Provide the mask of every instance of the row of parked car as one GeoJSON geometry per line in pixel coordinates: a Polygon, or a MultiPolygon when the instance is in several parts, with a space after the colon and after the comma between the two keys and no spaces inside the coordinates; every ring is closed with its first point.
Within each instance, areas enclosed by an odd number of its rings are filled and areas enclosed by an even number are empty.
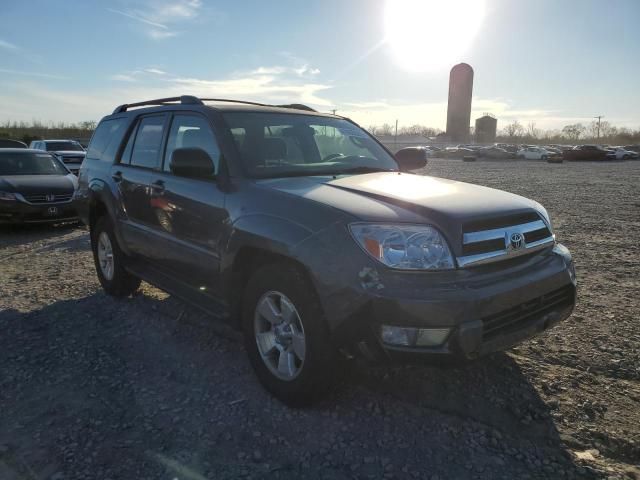
{"type": "Polygon", "coordinates": [[[28,148],[25,143],[16,140],[0,139],[0,224],[35,223],[58,223],[77,220],[77,213],[72,203],[74,194],[78,184],[77,176],[86,153],[81,144],[74,140],[39,140],[31,142],[28,148]]]}
{"type": "Polygon", "coordinates": [[[463,158],[467,157],[505,160],[516,159],[552,161],[609,160],[631,160],[640,158],[640,145],[617,146],[599,145],[547,145],[543,146],[535,145],[514,145],[498,143],[490,146],[486,146],[470,144],[463,144],[452,147],[442,148],[434,146],[426,146],[429,155],[433,157],[450,158],[463,158]]]}

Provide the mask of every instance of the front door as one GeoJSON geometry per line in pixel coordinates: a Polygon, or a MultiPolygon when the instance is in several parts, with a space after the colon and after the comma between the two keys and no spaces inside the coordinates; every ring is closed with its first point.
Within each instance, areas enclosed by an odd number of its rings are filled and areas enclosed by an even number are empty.
{"type": "Polygon", "coordinates": [[[207,119],[202,115],[177,113],[171,119],[162,168],[154,173],[151,180],[150,201],[153,217],[154,242],[160,242],[165,246],[163,256],[154,259],[154,264],[160,264],[173,275],[188,283],[192,286],[215,296],[219,288],[218,282],[221,246],[220,239],[223,226],[228,217],[224,204],[225,198],[224,192],[220,190],[214,175],[209,178],[186,178],[173,175],[170,170],[171,153],[178,148],[199,148],[205,151],[211,156],[217,173],[221,154],[214,134],[207,119]]]}
{"type": "Polygon", "coordinates": [[[151,257],[150,233],[151,227],[154,222],[153,214],[150,204],[150,185],[152,171],[159,166],[161,157],[160,153],[161,149],[166,115],[162,114],[139,117],[129,137],[127,143],[119,162],[113,165],[111,171],[112,177],[120,192],[121,203],[118,217],[126,246],[131,251],[143,257],[151,257]]]}

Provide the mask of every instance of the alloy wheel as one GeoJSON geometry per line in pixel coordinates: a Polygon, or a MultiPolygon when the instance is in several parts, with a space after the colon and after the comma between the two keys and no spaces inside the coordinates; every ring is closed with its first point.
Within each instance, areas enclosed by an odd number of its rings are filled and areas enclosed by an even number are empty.
{"type": "Polygon", "coordinates": [[[98,238],[97,248],[98,262],[103,275],[106,280],[111,281],[114,275],[114,260],[112,244],[107,233],[103,231],[100,234],[98,238]]]}
{"type": "Polygon", "coordinates": [[[275,291],[269,291],[260,298],[255,309],[254,320],[254,330],[256,342],[260,356],[271,373],[281,380],[290,381],[296,378],[302,370],[306,353],[306,343],[304,329],[298,312],[291,300],[282,293],[275,291]]]}

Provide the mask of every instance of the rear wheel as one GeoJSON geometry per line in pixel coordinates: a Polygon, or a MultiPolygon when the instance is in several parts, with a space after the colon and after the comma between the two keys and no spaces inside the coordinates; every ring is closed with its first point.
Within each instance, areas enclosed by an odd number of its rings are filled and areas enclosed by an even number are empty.
{"type": "Polygon", "coordinates": [[[307,278],[298,268],[284,263],[263,266],[253,274],[247,285],[243,309],[243,330],[247,354],[258,379],[267,390],[284,403],[293,406],[310,404],[325,393],[336,378],[335,371],[332,367],[337,358],[336,352],[330,342],[327,327],[319,303],[307,278]]]}
{"type": "Polygon", "coordinates": [[[107,217],[100,217],[91,228],[91,241],[95,265],[98,278],[104,290],[110,295],[118,297],[122,297],[130,295],[136,291],[139,287],[141,280],[125,270],[126,255],[121,251],[114,233],[112,225],[107,217]]]}

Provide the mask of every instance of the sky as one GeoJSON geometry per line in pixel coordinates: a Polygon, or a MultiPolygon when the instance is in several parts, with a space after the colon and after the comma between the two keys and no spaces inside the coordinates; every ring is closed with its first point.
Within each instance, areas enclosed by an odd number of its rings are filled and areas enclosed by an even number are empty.
{"type": "Polygon", "coordinates": [[[250,100],[268,103],[299,102],[350,117],[365,127],[398,121],[400,126],[418,124],[445,129],[449,69],[461,61],[475,68],[472,119],[487,111],[498,117],[498,129],[515,119],[524,125],[534,121],[540,129],[556,129],[575,122],[590,123],[597,114],[614,125],[640,129],[640,0],[325,0],[314,2],[294,0],[249,1],[187,0],[0,0],[0,121],[76,122],[101,119],[119,104],[183,94],[250,100]]]}

